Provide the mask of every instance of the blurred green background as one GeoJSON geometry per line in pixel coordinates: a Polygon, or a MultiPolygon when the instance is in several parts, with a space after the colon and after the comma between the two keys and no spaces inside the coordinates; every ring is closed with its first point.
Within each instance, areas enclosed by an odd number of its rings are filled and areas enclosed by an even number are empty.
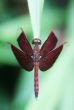
{"type": "Polygon", "coordinates": [[[74,0],[45,0],[41,19],[41,34],[40,39],[42,40],[42,44],[47,38],[47,37],[51,31],[52,30],[53,30],[59,39],[59,43],[65,42],[66,41],[67,42],[64,46],[63,50],[55,63],[52,68],[45,72],[41,72],[39,69],[39,96],[37,100],[35,99],[34,94],[34,86],[33,88],[34,82],[34,71],[30,72],[30,73],[22,69],[16,60],[7,42],[10,42],[18,46],[17,41],[17,39],[21,31],[20,27],[21,28],[23,28],[24,32],[25,32],[30,43],[30,45],[33,38],[33,34],[29,12],[27,2],[27,0],[0,0],[0,110],[74,110],[74,0]]]}

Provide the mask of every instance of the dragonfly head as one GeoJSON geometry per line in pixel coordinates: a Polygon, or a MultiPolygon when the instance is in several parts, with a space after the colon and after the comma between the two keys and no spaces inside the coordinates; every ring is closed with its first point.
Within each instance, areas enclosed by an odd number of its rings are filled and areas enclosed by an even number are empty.
{"type": "Polygon", "coordinates": [[[35,38],[34,40],[33,38],[32,44],[36,44],[40,45],[41,44],[41,40],[37,38],[35,38]]]}

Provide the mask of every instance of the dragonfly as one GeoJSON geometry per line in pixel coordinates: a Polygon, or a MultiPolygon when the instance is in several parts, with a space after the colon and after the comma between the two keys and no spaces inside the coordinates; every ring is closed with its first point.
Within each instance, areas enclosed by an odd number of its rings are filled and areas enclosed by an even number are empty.
{"type": "Polygon", "coordinates": [[[56,47],[56,45],[58,41],[58,40],[53,31],[50,33],[47,39],[41,47],[42,48],[38,47],[41,45],[41,40],[38,38],[34,38],[32,41],[32,43],[34,46],[33,50],[28,40],[27,39],[26,34],[22,31],[17,40],[17,41],[19,45],[20,49],[18,48],[14,45],[10,43],[9,43],[13,53],[17,60],[21,66],[23,68],[27,71],[32,71],[34,67],[34,90],[36,99],[38,97],[39,87],[38,71],[39,68],[41,71],[45,71],[52,67],[57,58],[61,52],[63,48],[63,44],[60,45],[56,47]]]}

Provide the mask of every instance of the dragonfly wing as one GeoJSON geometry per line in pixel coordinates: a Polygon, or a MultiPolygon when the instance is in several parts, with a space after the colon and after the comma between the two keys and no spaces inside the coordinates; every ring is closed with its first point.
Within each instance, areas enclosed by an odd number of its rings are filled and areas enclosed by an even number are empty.
{"type": "Polygon", "coordinates": [[[11,48],[15,56],[19,63],[25,70],[30,71],[32,70],[34,66],[32,58],[24,52],[23,52],[14,46],[15,45],[10,44],[11,46],[11,48]]]}
{"type": "Polygon", "coordinates": [[[19,45],[22,50],[28,54],[28,52],[31,56],[33,53],[30,43],[28,41],[24,32],[22,32],[17,40],[19,45]]]}
{"type": "Polygon", "coordinates": [[[46,40],[41,48],[40,53],[41,56],[44,57],[56,46],[57,40],[57,39],[54,33],[52,32],[51,31],[50,35],[49,35],[47,40],[46,40]]]}
{"type": "Polygon", "coordinates": [[[40,59],[40,61],[39,66],[40,70],[45,71],[49,69],[54,63],[57,58],[62,50],[63,46],[64,45],[60,45],[59,47],[55,49],[48,53],[49,54],[45,57],[40,59]]]}

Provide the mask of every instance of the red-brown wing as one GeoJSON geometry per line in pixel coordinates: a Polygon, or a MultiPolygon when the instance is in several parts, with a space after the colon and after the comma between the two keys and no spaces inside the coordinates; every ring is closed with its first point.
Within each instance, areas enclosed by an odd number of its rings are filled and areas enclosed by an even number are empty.
{"type": "Polygon", "coordinates": [[[28,54],[32,55],[33,53],[30,43],[28,41],[24,32],[22,32],[18,38],[17,40],[19,45],[22,50],[28,54]]]}
{"type": "Polygon", "coordinates": [[[19,63],[25,70],[30,71],[32,70],[34,66],[33,62],[33,58],[32,60],[31,56],[28,55],[24,52],[23,52],[14,46],[15,45],[10,44],[11,46],[11,48],[16,58],[19,63]]]}
{"type": "Polygon", "coordinates": [[[60,46],[57,48],[53,50],[49,53],[48,54],[46,57],[40,59],[40,61],[39,66],[40,70],[45,71],[49,69],[54,63],[57,58],[62,50],[63,46],[62,44],[61,46],[60,46]]]}
{"type": "Polygon", "coordinates": [[[49,35],[47,40],[46,40],[41,48],[40,53],[41,56],[44,57],[56,46],[57,40],[57,39],[54,33],[52,32],[51,31],[50,35],[49,35]]]}

